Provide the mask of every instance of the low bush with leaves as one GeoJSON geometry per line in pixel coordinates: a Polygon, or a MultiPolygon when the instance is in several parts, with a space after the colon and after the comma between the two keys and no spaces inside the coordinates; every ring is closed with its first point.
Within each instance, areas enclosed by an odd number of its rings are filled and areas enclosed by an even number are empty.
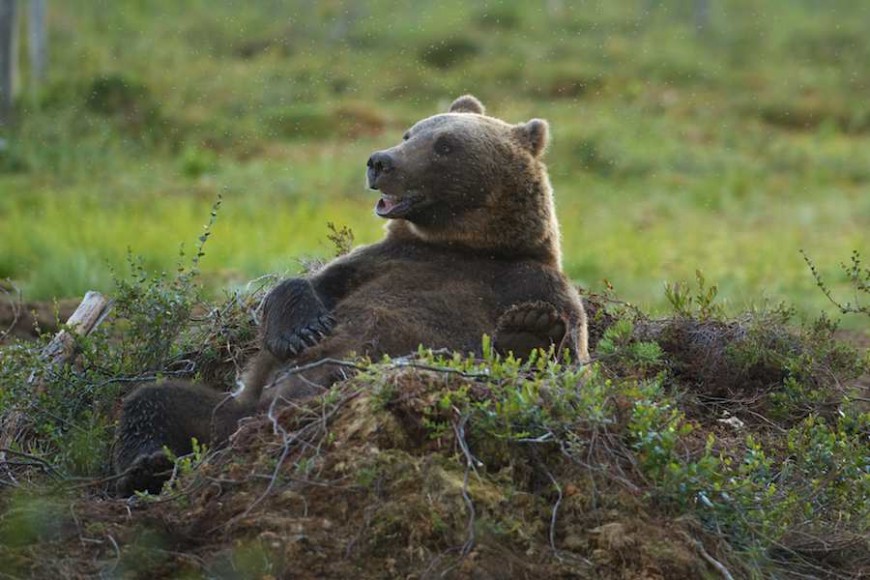
{"type": "Polygon", "coordinates": [[[818,287],[829,300],[843,315],[854,314],[861,314],[870,316],[870,268],[863,265],[860,253],[856,249],[851,255],[849,263],[841,263],[841,269],[855,294],[854,300],[842,302],[835,297],[814,263],[806,253],[802,252],[803,257],[810,269],[818,287]]]}
{"type": "Polygon", "coordinates": [[[38,341],[14,343],[0,350],[0,420],[3,441],[10,446],[10,452],[36,453],[55,475],[107,475],[109,451],[114,432],[115,410],[121,397],[139,384],[168,377],[200,378],[226,384],[232,379],[247,351],[251,349],[255,332],[255,312],[263,293],[262,285],[248,292],[231,296],[222,307],[205,307],[197,280],[199,262],[219,205],[218,200],[188,266],[180,264],[174,276],[148,273],[142,263],[131,256],[127,277],[117,276],[110,311],[105,320],[88,336],[76,336],[76,353],[74,364],[57,367],[48,364],[42,353],[52,336],[41,336],[38,341]]]}

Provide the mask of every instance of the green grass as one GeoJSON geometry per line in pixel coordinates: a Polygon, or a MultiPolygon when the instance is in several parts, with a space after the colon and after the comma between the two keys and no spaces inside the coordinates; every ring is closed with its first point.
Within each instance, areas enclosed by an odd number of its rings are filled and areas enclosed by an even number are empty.
{"type": "Polygon", "coordinates": [[[154,270],[174,269],[181,244],[192,247],[218,194],[225,200],[202,266],[215,290],[270,272],[294,272],[302,255],[330,255],[326,222],[350,226],[361,243],[378,240],[382,223],[372,214],[374,196],[364,190],[363,166],[370,152],[393,144],[413,120],[441,111],[459,93],[474,92],[496,116],[516,122],[536,116],[549,119],[554,133],[549,160],[562,226],[566,270],[577,282],[596,290],[608,279],[622,298],[656,309],[664,305],[664,281],[691,280],[700,268],[734,310],[765,299],[790,302],[808,316],[829,308],[798,251],[804,248],[837,293],[846,290],[838,265],[855,249],[870,255],[870,103],[869,39],[862,28],[870,9],[862,0],[842,0],[834,4],[785,0],[730,0],[715,4],[709,31],[693,31],[690,3],[667,3],[645,17],[635,0],[589,2],[553,15],[540,3],[503,2],[493,6],[459,1],[410,7],[386,2],[344,3],[191,1],[99,2],[72,0],[50,5],[51,65],[48,81],[38,94],[20,96],[18,124],[1,134],[10,144],[0,157],[0,276],[16,280],[30,299],[77,295],[88,289],[111,289],[111,268],[123,270],[128,248],[154,270]]]}

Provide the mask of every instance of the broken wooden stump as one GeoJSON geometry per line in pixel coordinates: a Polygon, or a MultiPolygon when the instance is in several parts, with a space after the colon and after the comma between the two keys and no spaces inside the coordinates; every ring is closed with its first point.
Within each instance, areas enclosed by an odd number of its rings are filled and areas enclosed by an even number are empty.
{"type": "MultiPolygon", "coordinates": [[[[64,326],[42,350],[40,358],[44,363],[43,367],[32,372],[26,383],[33,388],[34,396],[45,389],[42,377],[69,362],[75,354],[75,336],[87,336],[99,325],[109,311],[110,301],[99,292],[89,291],[76,309],[68,319],[64,326]]],[[[2,419],[2,429],[0,429],[0,449],[7,448],[18,439],[27,426],[27,414],[20,409],[9,411],[2,419]]],[[[5,461],[5,453],[0,452],[0,462],[5,461]]]]}

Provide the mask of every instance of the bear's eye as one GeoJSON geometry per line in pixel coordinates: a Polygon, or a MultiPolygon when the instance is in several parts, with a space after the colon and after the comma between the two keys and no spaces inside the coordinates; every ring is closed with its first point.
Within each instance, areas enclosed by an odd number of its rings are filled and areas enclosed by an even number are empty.
{"type": "Polygon", "coordinates": [[[405,132],[402,138],[403,141],[407,141],[410,137],[410,132],[405,132]]]}
{"type": "Polygon", "coordinates": [[[452,145],[448,139],[444,137],[439,137],[436,141],[434,145],[434,150],[437,154],[441,155],[445,155],[449,154],[452,150],[452,145]]]}

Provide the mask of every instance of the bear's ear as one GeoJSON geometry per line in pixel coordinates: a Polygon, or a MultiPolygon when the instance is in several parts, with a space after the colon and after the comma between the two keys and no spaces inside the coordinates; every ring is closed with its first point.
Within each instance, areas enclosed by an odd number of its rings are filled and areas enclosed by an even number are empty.
{"type": "Polygon", "coordinates": [[[485,113],[485,108],[479,100],[470,94],[466,94],[456,99],[451,105],[448,112],[455,113],[470,113],[484,115],[485,113]]]}
{"type": "Polygon", "coordinates": [[[549,141],[549,127],[547,121],[540,119],[533,119],[525,123],[521,124],[514,127],[514,132],[521,145],[529,151],[536,158],[542,155],[549,141]]]}

